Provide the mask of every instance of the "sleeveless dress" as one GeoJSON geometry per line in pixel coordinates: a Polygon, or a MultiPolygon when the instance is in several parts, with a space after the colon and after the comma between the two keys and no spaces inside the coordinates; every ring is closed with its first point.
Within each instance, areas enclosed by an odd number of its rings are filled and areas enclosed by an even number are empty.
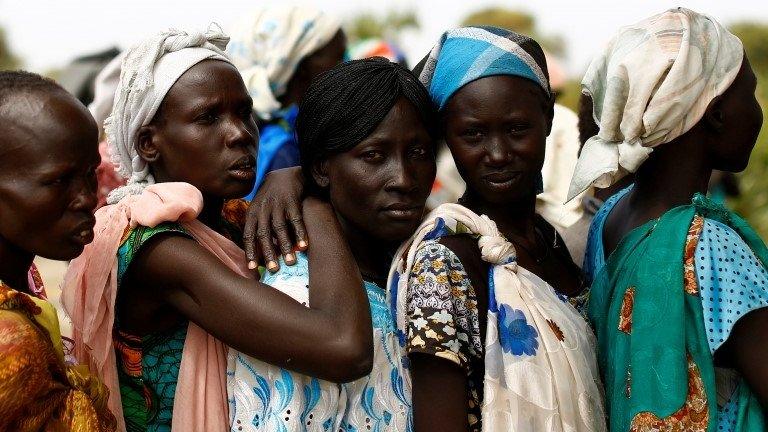
{"type": "MultiPolygon", "coordinates": [[[[388,309],[384,289],[366,280],[363,284],[369,299],[373,328],[374,356],[372,374],[349,383],[338,384],[296,373],[268,364],[233,350],[228,354],[227,383],[232,431],[306,432],[325,431],[412,431],[411,404],[407,372],[401,363],[400,347],[397,341],[394,324],[388,309]]],[[[283,263],[275,274],[266,273],[262,278],[263,282],[285,293],[304,305],[308,305],[309,283],[309,264],[305,253],[297,252],[297,263],[290,267],[283,263]]]]}

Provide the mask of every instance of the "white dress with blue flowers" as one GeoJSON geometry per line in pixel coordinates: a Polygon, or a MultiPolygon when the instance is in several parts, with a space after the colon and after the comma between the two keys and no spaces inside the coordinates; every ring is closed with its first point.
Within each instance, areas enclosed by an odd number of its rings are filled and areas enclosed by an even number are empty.
{"type": "MultiPolygon", "coordinates": [[[[233,350],[228,354],[227,383],[231,431],[298,432],[336,432],[379,431],[406,432],[412,430],[410,384],[409,375],[403,373],[402,358],[396,336],[394,322],[387,306],[384,290],[372,283],[365,282],[373,321],[374,361],[371,374],[358,380],[342,385],[296,373],[268,364],[233,350]]],[[[282,265],[277,273],[265,275],[261,281],[287,294],[304,305],[308,304],[309,267],[306,255],[299,251],[295,266],[282,265]]]]}
{"type": "MultiPolygon", "coordinates": [[[[583,317],[549,285],[536,275],[517,265],[514,247],[499,232],[494,222],[457,204],[444,204],[431,213],[413,237],[396,256],[402,258],[393,264],[389,280],[391,298],[404,355],[411,352],[429,353],[466,367],[474,355],[480,358],[483,396],[477,411],[482,419],[482,431],[606,431],[602,391],[597,368],[594,335],[583,317]],[[482,259],[492,265],[488,282],[487,329],[483,339],[479,333],[477,302],[470,283],[457,257],[435,239],[457,233],[476,234],[482,259]]],[[[472,408],[470,403],[470,427],[473,431],[472,408]]]]}

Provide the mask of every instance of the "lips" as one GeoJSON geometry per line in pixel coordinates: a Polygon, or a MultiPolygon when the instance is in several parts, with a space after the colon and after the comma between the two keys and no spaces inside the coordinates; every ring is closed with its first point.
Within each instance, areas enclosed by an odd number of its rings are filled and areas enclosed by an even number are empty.
{"type": "Polygon", "coordinates": [[[250,155],[245,155],[237,160],[229,167],[229,171],[232,176],[240,180],[247,181],[252,181],[255,177],[255,172],[256,160],[254,156],[250,155]]]}
{"type": "Polygon", "coordinates": [[[74,242],[82,245],[86,245],[92,241],[94,237],[93,229],[95,224],[95,218],[89,218],[83,222],[79,224],[73,229],[71,237],[74,242]]]}
{"type": "Polygon", "coordinates": [[[403,221],[410,221],[421,218],[423,213],[423,206],[409,203],[393,203],[383,208],[383,212],[391,219],[403,221]]]}
{"type": "Polygon", "coordinates": [[[484,181],[494,188],[499,189],[505,189],[507,188],[517,181],[517,179],[521,176],[521,172],[517,171],[500,171],[487,174],[482,177],[484,181]]]}

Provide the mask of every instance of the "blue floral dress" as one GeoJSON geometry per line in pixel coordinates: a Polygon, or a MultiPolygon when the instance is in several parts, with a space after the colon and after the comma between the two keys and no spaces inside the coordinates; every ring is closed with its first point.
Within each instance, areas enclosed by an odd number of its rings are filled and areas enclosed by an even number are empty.
{"type": "MultiPolygon", "coordinates": [[[[384,290],[367,280],[364,285],[368,296],[373,324],[374,358],[373,368],[370,375],[346,384],[338,384],[289,371],[263,362],[233,350],[228,354],[227,385],[232,431],[308,432],[313,431],[412,431],[410,387],[401,362],[400,346],[397,341],[394,323],[389,311],[384,290]]],[[[309,269],[306,255],[299,251],[296,264],[292,266],[282,265],[276,274],[264,274],[263,282],[286,293],[304,305],[308,305],[309,269]]]]}

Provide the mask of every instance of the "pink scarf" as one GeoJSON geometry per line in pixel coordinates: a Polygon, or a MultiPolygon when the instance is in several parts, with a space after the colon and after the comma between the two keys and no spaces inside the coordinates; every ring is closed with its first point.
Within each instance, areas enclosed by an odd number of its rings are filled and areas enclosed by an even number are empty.
{"type": "MultiPolygon", "coordinates": [[[[233,271],[244,277],[251,277],[244,253],[238,246],[209,228],[196,219],[203,206],[202,194],[193,186],[186,183],[161,183],[148,186],[141,195],[128,196],[116,204],[103,207],[96,212],[95,240],[71,263],[65,276],[62,291],[62,302],[71,319],[75,341],[74,352],[77,359],[86,364],[102,379],[110,391],[108,406],[117,419],[119,431],[125,431],[125,427],[118,380],[116,358],[112,337],[117,289],[117,251],[126,228],[139,225],[153,227],[163,222],[179,222],[196,241],[212,253],[233,271]]],[[[226,346],[190,321],[183,350],[174,402],[172,426],[173,431],[227,431],[229,419],[226,392],[226,346]]]]}

